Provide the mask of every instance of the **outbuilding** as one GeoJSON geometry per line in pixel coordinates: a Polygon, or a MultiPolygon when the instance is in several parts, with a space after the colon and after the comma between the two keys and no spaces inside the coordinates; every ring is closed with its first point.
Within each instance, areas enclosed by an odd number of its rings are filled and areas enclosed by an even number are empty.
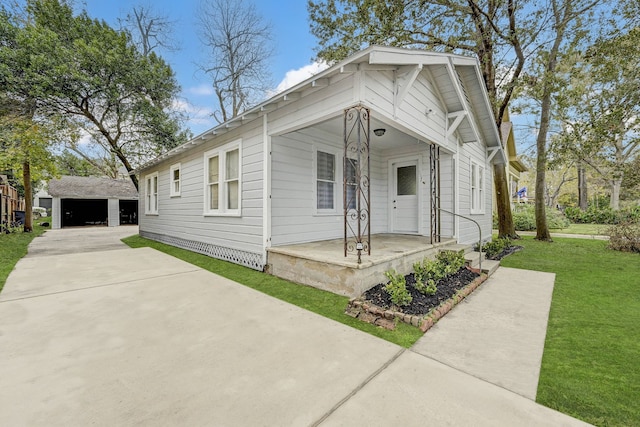
{"type": "Polygon", "coordinates": [[[59,179],[53,179],[48,182],[48,193],[52,198],[52,228],[56,229],[65,227],[86,226],[116,226],[124,224],[138,224],[138,192],[130,180],[118,180],[107,178],[95,177],[63,176],[59,179]]]}

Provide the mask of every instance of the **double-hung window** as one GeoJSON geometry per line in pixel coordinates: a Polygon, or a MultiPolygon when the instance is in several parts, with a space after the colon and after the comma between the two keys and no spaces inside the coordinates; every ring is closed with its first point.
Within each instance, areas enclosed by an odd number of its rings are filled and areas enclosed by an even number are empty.
{"type": "Polygon", "coordinates": [[[471,192],[471,214],[480,214],[484,213],[484,167],[475,162],[471,161],[471,180],[470,184],[471,192]]]}
{"type": "Polygon", "coordinates": [[[145,214],[158,214],[158,172],[145,176],[145,214]]]}
{"type": "Polygon", "coordinates": [[[335,212],[336,163],[336,158],[335,154],[321,151],[315,151],[316,157],[315,177],[316,179],[316,212],[323,213],[335,212]]]}
{"type": "Polygon", "coordinates": [[[170,197],[175,197],[180,196],[181,192],[181,164],[175,164],[170,167],[170,197]]]}
{"type": "Polygon", "coordinates": [[[241,145],[239,140],[219,148],[206,152],[204,156],[205,182],[205,198],[204,211],[205,215],[240,215],[241,209],[241,145]]]}

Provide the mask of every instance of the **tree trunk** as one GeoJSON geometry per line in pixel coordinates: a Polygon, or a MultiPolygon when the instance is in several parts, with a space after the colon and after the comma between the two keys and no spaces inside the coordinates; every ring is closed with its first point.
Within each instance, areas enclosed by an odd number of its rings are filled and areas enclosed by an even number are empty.
{"type": "Polygon", "coordinates": [[[586,171],[584,166],[582,162],[577,162],[578,186],[578,206],[582,211],[586,211],[588,207],[588,201],[587,182],[586,171]]]}
{"type": "Polygon", "coordinates": [[[25,222],[23,228],[24,232],[33,232],[33,224],[32,211],[33,199],[31,181],[30,163],[28,159],[23,162],[23,184],[25,192],[25,222]]]}
{"type": "Polygon", "coordinates": [[[611,182],[611,188],[610,207],[614,210],[620,210],[619,202],[622,183],[622,177],[615,177],[611,182]]]}
{"type": "Polygon", "coordinates": [[[499,236],[500,237],[518,238],[516,232],[511,210],[510,197],[507,180],[505,165],[501,164],[494,164],[493,168],[494,174],[494,181],[496,197],[496,204],[498,220],[499,236]]]}

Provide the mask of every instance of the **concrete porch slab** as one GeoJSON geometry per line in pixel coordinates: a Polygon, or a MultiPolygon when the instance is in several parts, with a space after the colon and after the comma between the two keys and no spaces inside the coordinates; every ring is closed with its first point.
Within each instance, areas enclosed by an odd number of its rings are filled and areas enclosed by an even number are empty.
{"type": "Polygon", "coordinates": [[[337,239],[268,248],[268,273],[282,278],[351,297],[358,296],[368,289],[386,280],[383,272],[393,269],[405,275],[412,271],[414,263],[428,257],[434,257],[437,251],[455,243],[455,239],[444,239],[440,242],[432,244],[429,237],[412,235],[390,234],[371,235],[371,255],[362,254],[361,263],[357,262],[356,252],[349,252],[347,257],[344,256],[344,239],[337,239]]]}

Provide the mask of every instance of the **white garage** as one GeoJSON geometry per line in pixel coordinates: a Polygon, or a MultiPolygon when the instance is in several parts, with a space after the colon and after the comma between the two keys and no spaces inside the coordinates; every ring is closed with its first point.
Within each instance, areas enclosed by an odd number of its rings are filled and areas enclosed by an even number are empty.
{"type": "Polygon", "coordinates": [[[49,183],[48,193],[52,196],[52,228],[56,229],[67,227],[90,226],[115,226],[138,223],[138,193],[131,180],[116,180],[107,178],[68,176],[64,176],[59,179],[52,179],[49,183]]]}

